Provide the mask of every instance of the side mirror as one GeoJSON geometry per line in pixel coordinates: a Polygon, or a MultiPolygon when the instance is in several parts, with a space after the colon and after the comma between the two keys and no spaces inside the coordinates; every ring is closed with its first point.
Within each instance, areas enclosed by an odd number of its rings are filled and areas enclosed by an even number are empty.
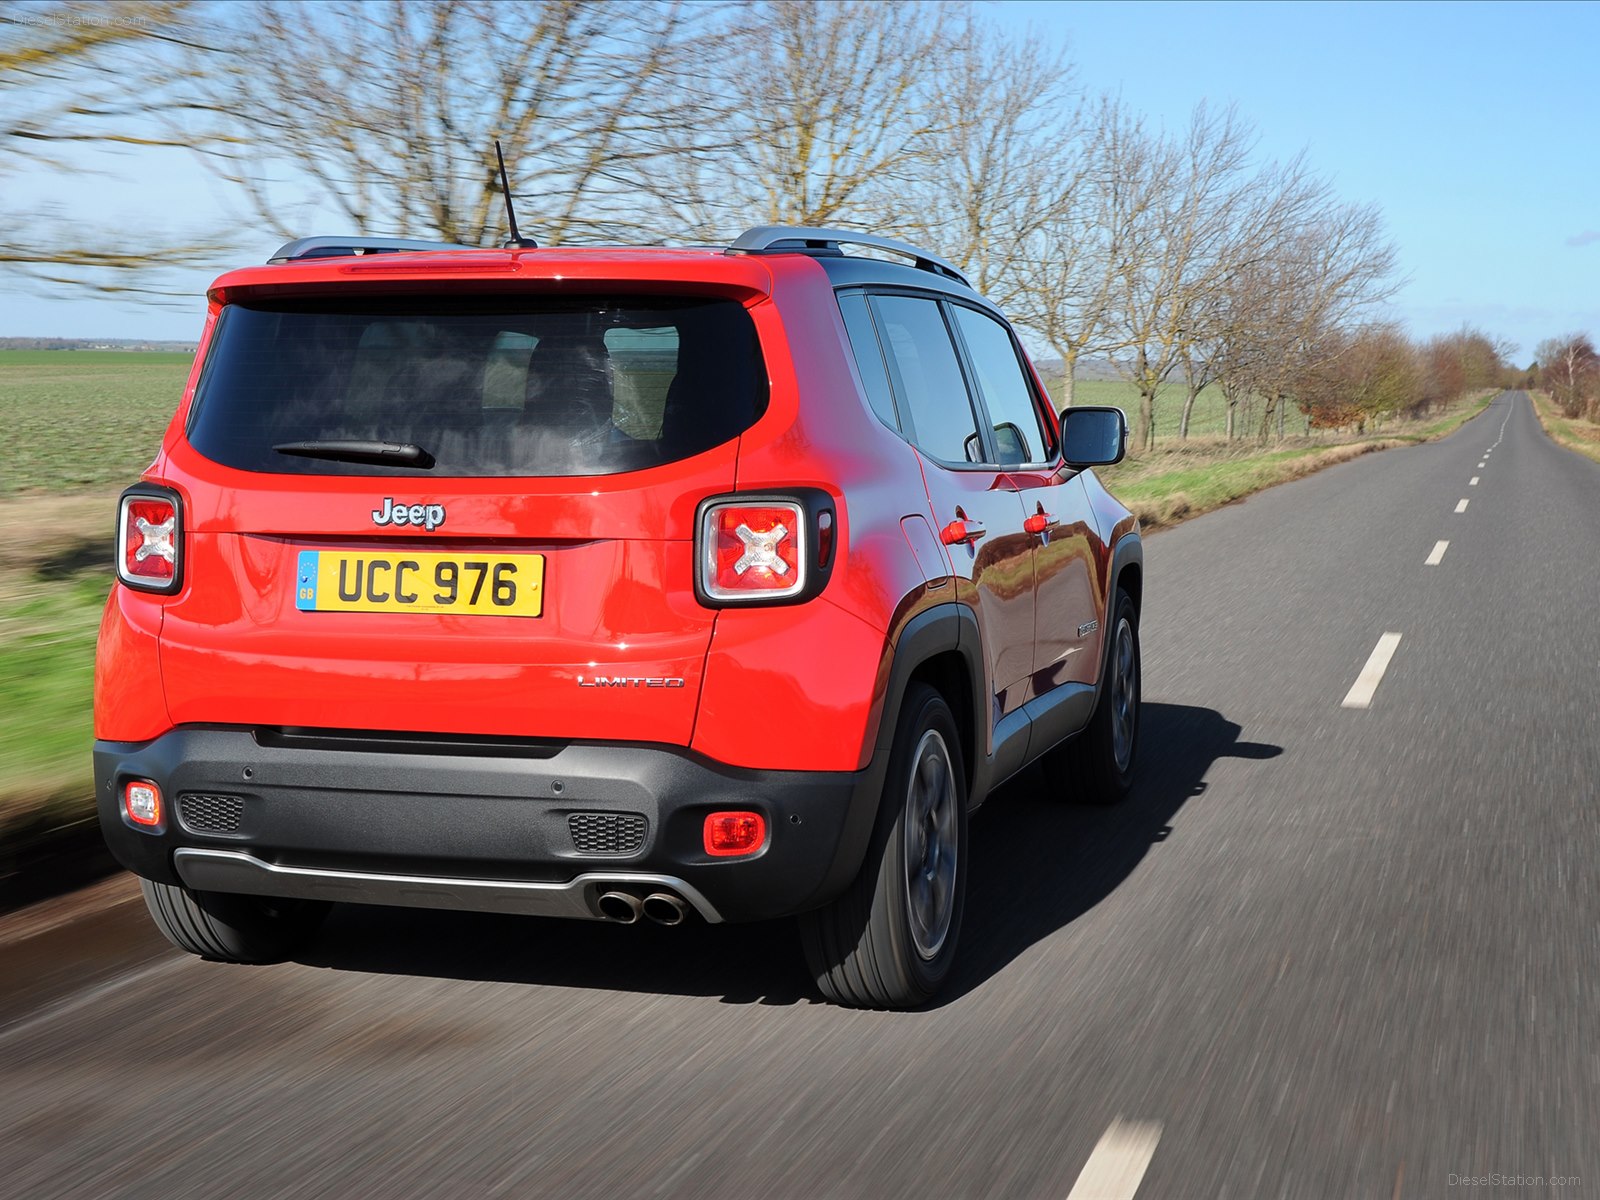
{"type": "Polygon", "coordinates": [[[1004,422],[994,427],[994,437],[1000,466],[1016,466],[1028,462],[1029,456],[1025,440],[1019,427],[1014,422],[1004,422]]]}
{"type": "Polygon", "coordinates": [[[1110,465],[1122,460],[1126,451],[1128,426],[1125,415],[1120,408],[1105,406],[1074,406],[1061,412],[1060,428],[1063,457],[1068,464],[1075,467],[1110,465]]]}

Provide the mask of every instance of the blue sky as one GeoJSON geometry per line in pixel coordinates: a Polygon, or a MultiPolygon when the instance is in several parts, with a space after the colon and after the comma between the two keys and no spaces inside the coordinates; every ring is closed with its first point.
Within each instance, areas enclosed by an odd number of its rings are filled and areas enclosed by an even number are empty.
{"type": "MultiPolygon", "coordinates": [[[[1518,344],[1517,360],[1525,363],[1541,338],[1579,329],[1600,335],[1600,90],[1594,83],[1593,54],[1600,41],[1600,4],[1059,3],[1010,1],[983,5],[993,19],[1064,46],[1081,85],[1092,92],[1113,91],[1155,123],[1177,129],[1197,102],[1232,103],[1259,130],[1261,155],[1283,159],[1305,149],[1314,168],[1333,179],[1341,198],[1380,205],[1409,281],[1395,299],[1393,312],[1417,337],[1452,330],[1467,322],[1518,344]]],[[[8,181],[9,203],[22,206],[52,196],[64,214],[120,239],[181,235],[185,227],[212,229],[227,210],[226,196],[182,151],[83,155],[99,171],[85,186],[41,172],[8,181]]],[[[202,289],[221,268],[264,259],[278,239],[246,234],[242,259],[177,278],[196,298],[173,306],[82,297],[52,298],[8,284],[0,295],[0,335],[120,336],[185,339],[199,332],[202,289]]]]}
{"type": "Polygon", "coordinates": [[[1518,344],[1517,361],[1528,362],[1539,339],[1579,329],[1600,335],[1600,95],[1593,58],[1600,43],[1600,5],[1589,3],[1035,3],[990,5],[1004,22],[1065,44],[1081,84],[1092,92],[1114,91],[1151,119],[1177,129],[1198,102],[1233,103],[1259,130],[1263,155],[1285,159],[1304,149],[1313,168],[1332,179],[1343,200],[1379,204],[1408,280],[1393,308],[1416,337],[1450,331],[1467,322],[1518,344]]]}

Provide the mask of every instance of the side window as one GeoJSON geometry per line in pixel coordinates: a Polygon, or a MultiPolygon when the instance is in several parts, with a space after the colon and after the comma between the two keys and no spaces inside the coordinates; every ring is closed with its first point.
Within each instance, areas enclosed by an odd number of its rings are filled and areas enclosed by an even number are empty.
{"type": "Polygon", "coordinates": [[[977,379],[977,384],[993,427],[995,444],[1001,466],[1046,462],[1053,449],[1041,421],[1029,382],[1006,327],[983,312],[953,304],[956,323],[965,342],[977,379]]]}
{"type": "Polygon", "coordinates": [[[983,457],[971,403],[953,344],[937,301],[909,296],[873,296],[869,302],[896,380],[903,432],[914,444],[939,460],[956,463],[981,461],[983,457]]]}
{"type": "Polygon", "coordinates": [[[889,377],[865,296],[859,293],[845,293],[837,297],[854,356],[871,408],[881,421],[892,429],[899,429],[889,377]]]}

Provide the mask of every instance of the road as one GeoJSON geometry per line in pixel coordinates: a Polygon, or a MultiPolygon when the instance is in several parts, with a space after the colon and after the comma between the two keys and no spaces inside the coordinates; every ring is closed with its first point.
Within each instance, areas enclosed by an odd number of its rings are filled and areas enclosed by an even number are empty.
{"type": "Polygon", "coordinates": [[[1123,808],[1089,812],[1052,801],[1036,776],[1018,781],[974,818],[973,888],[958,979],[934,1009],[909,1015],[839,1011],[816,999],[785,927],[628,928],[373,909],[341,909],[301,961],[256,969],[208,964],[165,949],[123,879],[89,915],[0,943],[0,1174],[14,1197],[1069,1197],[1226,1197],[1542,1196],[1600,1190],[1600,819],[1600,468],[1548,442],[1523,395],[1507,395],[1443,442],[1366,456],[1148,540],[1142,781],[1123,808]]]}

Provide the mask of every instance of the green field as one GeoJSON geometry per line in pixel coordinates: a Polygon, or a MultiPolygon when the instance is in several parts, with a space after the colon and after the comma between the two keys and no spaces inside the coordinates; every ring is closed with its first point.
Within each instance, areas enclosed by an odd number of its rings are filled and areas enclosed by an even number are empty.
{"type": "Polygon", "coordinates": [[[163,431],[180,401],[192,356],[177,353],[77,351],[0,351],[0,428],[6,429],[6,450],[0,457],[0,495],[30,492],[55,492],[105,485],[119,487],[134,481],[155,456],[163,431]]]}
{"type": "MultiPolygon", "coordinates": [[[[1136,426],[1139,406],[1138,392],[1132,384],[1118,380],[1080,380],[1075,383],[1073,403],[1083,405],[1109,405],[1122,408],[1129,418],[1130,429],[1136,426]]],[[[1190,437],[1220,437],[1226,433],[1226,404],[1220,388],[1206,387],[1198,397],[1191,417],[1190,437]]],[[[1180,384],[1171,384],[1157,395],[1155,418],[1157,442],[1178,438],[1185,391],[1180,384]]],[[[1065,392],[1056,379],[1046,377],[1046,385],[1057,402],[1065,392]]]]}

